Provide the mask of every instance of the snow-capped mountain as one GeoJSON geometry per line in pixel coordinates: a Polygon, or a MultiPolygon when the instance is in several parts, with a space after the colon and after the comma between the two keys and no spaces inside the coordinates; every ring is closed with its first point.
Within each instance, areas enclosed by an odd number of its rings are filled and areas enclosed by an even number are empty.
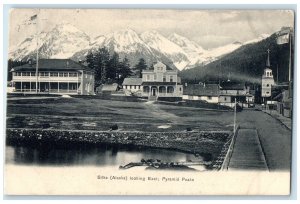
{"type": "Polygon", "coordinates": [[[261,41],[270,36],[269,34],[263,34],[257,38],[252,40],[247,41],[243,43],[237,41],[223,46],[218,47],[213,49],[207,50],[204,49],[195,42],[191,41],[188,39],[175,33],[174,33],[167,38],[178,45],[183,48],[183,49],[187,55],[190,62],[184,69],[188,69],[197,66],[201,65],[205,65],[214,61],[234,51],[244,45],[254,43],[261,41]]]}
{"type": "Polygon", "coordinates": [[[261,34],[258,38],[251,40],[247,41],[243,43],[244,45],[249,44],[256,43],[261,41],[271,36],[269,35],[271,34],[261,34]]]}
{"type": "Polygon", "coordinates": [[[121,29],[123,30],[116,31],[107,35],[108,36],[103,36],[97,37],[91,41],[90,46],[84,50],[78,52],[73,55],[72,59],[84,59],[86,55],[89,51],[94,51],[99,48],[106,47],[110,53],[117,52],[121,59],[125,57],[128,58],[132,66],[136,64],[140,58],[144,58],[149,66],[155,61],[162,59],[167,59],[158,54],[155,54],[151,48],[146,44],[134,30],[130,29],[121,29]]]}
{"type": "MultiPolygon", "coordinates": [[[[37,45],[37,43],[36,36],[33,35],[28,37],[27,38],[16,46],[11,49],[9,54],[11,59],[17,60],[21,60],[31,55],[34,55],[36,51],[37,45]]],[[[39,32],[39,37],[40,41],[44,40],[46,37],[47,33],[43,32],[41,32],[40,34],[39,32]]]]}
{"type": "Polygon", "coordinates": [[[239,48],[243,45],[241,42],[236,41],[236,42],[219,47],[209,50],[208,50],[201,55],[200,54],[199,62],[203,64],[207,64],[218,59],[219,58],[229,53],[230,53],[239,48]]]}
{"type": "Polygon", "coordinates": [[[176,44],[172,42],[160,34],[156,31],[147,31],[141,34],[141,36],[142,40],[157,53],[160,53],[167,57],[170,61],[172,61],[175,66],[180,70],[184,69],[189,62],[188,56],[182,48],[176,44]]]}
{"type": "MultiPolygon", "coordinates": [[[[78,29],[74,26],[70,24],[59,24],[53,28],[50,32],[46,33],[41,33],[38,35],[39,39],[39,56],[42,58],[68,58],[72,57],[74,53],[86,48],[89,44],[90,39],[88,35],[78,29]]],[[[10,54],[13,59],[21,60],[21,59],[33,57],[34,58],[36,50],[36,36],[31,36],[20,43],[15,50],[13,50],[10,54]]]]}
{"type": "MultiPolygon", "coordinates": [[[[72,25],[68,24],[60,24],[56,26],[49,32],[41,32],[39,35],[39,54],[40,58],[71,58],[77,60],[83,60],[89,52],[104,47],[108,49],[110,53],[117,52],[121,59],[127,57],[133,67],[138,62],[139,58],[144,58],[149,65],[158,60],[163,62],[174,68],[180,70],[192,68],[199,65],[204,65],[214,61],[246,44],[254,43],[262,40],[270,35],[263,35],[256,39],[248,41],[244,43],[237,42],[209,50],[205,50],[201,46],[185,37],[174,33],[167,38],[156,31],[147,31],[141,34],[136,33],[133,29],[125,29],[113,32],[105,36],[101,35],[92,39],[82,31],[72,25]]],[[[27,38],[9,52],[10,58],[16,60],[26,60],[30,58],[35,58],[36,52],[36,35],[27,38]]]]}
{"type": "Polygon", "coordinates": [[[203,53],[207,51],[204,49],[195,42],[190,40],[185,37],[182,36],[175,33],[172,33],[168,38],[168,39],[182,48],[187,55],[187,56],[189,60],[189,65],[187,66],[192,66],[196,64],[199,60],[199,56],[203,54],[203,53]]]}

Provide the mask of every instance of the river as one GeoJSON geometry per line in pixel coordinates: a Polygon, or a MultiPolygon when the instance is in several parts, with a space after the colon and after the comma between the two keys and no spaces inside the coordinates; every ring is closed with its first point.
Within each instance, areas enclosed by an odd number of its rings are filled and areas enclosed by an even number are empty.
{"type": "Polygon", "coordinates": [[[93,146],[83,146],[79,148],[78,147],[64,148],[49,146],[28,147],[28,146],[15,146],[8,145],[6,148],[6,164],[23,165],[55,166],[80,166],[84,165],[95,166],[109,166],[115,168],[119,168],[120,165],[124,165],[133,162],[139,162],[143,159],[158,159],[164,162],[171,162],[190,161],[188,160],[197,161],[202,160],[201,156],[196,158],[193,154],[189,154],[172,150],[159,149],[155,148],[149,148],[118,146],[105,145],[93,146]]]}

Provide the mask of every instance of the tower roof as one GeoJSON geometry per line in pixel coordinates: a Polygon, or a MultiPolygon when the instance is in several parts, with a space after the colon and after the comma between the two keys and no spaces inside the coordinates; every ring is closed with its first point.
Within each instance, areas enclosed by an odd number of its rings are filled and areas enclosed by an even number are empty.
{"type": "Polygon", "coordinates": [[[270,68],[270,60],[269,56],[270,50],[269,49],[267,50],[268,54],[267,56],[266,67],[269,68],[270,68]]]}

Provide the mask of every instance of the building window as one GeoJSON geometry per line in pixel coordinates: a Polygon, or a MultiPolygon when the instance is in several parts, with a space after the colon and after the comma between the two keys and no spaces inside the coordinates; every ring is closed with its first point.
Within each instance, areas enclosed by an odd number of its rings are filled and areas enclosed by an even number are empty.
{"type": "Polygon", "coordinates": [[[164,86],[160,86],[159,89],[159,93],[166,93],[166,87],[164,86]]]}
{"type": "Polygon", "coordinates": [[[50,75],[52,77],[57,77],[58,75],[58,73],[56,72],[51,72],[50,75]]]}
{"type": "Polygon", "coordinates": [[[132,89],[132,86],[130,84],[130,89],[132,89]]]}
{"type": "Polygon", "coordinates": [[[170,76],[170,82],[173,82],[173,76],[170,76]]]}
{"type": "Polygon", "coordinates": [[[63,77],[64,73],[59,73],[59,77],[63,77]]]}
{"type": "Polygon", "coordinates": [[[155,73],[154,75],[154,81],[158,80],[157,79],[157,75],[155,73]]]}
{"type": "Polygon", "coordinates": [[[40,76],[44,77],[48,77],[49,75],[49,73],[47,72],[42,72],[41,71],[40,76]]]}
{"type": "Polygon", "coordinates": [[[71,72],[69,73],[69,77],[77,77],[77,73],[71,72]]]}
{"type": "Polygon", "coordinates": [[[36,73],[35,72],[31,72],[31,76],[36,76],[36,73]]]}
{"type": "Polygon", "coordinates": [[[268,84],[265,86],[269,87],[269,84],[268,84]]]}
{"type": "Polygon", "coordinates": [[[174,88],[172,86],[168,86],[167,89],[167,93],[173,93],[174,92],[174,88]]]}
{"type": "Polygon", "coordinates": [[[150,92],[150,88],[148,86],[144,86],[143,89],[144,94],[145,93],[149,93],[150,92]]]}
{"type": "Polygon", "coordinates": [[[182,90],[181,86],[179,89],[180,93],[182,90]]]}
{"type": "Polygon", "coordinates": [[[208,100],[211,100],[213,98],[210,96],[208,96],[208,100]]]}
{"type": "Polygon", "coordinates": [[[65,77],[68,77],[68,73],[64,72],[66,73],[63,73],[64,78],[65,77]]]}
{"type": "Polygon", "coordinates": [[[266,94],[269,94],[269,92],[266,92],[266,94]]]}
{"type": "Polygon", "coordinates": [[[163,82],[166,82],[166,76],[163,76],[163,82]]]}
{"type": "Polygon", "coordinates": [[[228,98],[224,97],[224,101],[227,101],[227,99],[228,98]]]}
{"type": "Polygon", "coordinates": [[[150,75],[147,75],[147,81],[150,81],[150,75]]]}

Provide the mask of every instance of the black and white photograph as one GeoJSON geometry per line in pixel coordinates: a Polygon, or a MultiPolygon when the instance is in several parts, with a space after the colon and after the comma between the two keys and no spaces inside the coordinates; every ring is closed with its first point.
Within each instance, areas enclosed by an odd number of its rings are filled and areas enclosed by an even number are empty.
{"type": "Polygon", "coordinates": [[[267,10],[252,10],[148,9],[85,9],[13,8],[9,12],[9,27],[6,92],[5,164],[4,169],[5,192],[10,195],[203,195],[286,195],[290,193],[292,150],[295,32],[294,10],[279,9],[267,10]]]}

